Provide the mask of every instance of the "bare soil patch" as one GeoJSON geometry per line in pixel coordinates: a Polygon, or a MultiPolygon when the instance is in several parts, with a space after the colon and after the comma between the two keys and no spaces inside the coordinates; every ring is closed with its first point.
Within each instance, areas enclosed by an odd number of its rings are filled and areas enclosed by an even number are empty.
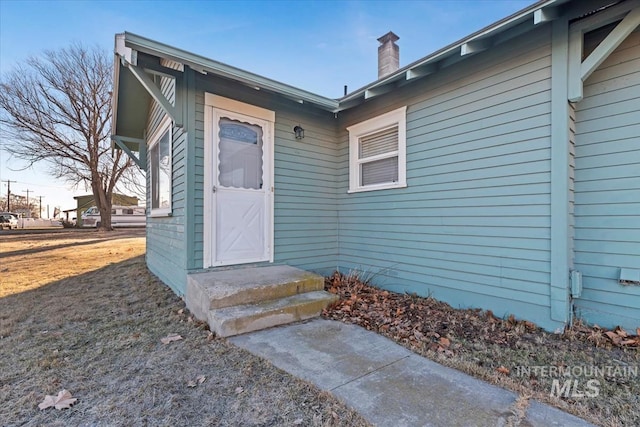
{"type": "Polygon", "coordinates": [[[359,415],[328,394],[277,369],[268,362],[211,335],[206,326],[190,317],[181,300],[147,271],[144,261],[144,237],[129,236],[126,232],[106,233],[80,232],[0,236],[0,415],[1,425],[94,426],[265,425],[368,425],[359,415]],[[65,388],[78,400],[70,409],[37,409],[47,395],[56,395],[65,388]],[[161,339],[176,333],[183,339],[163,344],[161,339]]]}
{"type": "Polygon", "coordinates": [[[531,399],[542,401],[602,426],[640,426],[640,340],[636,331],[608,330],[578,324],[561,334],[551,334],[526,321],[496,318],[492,313],[479,310],[459,310],[435,299],[395,293],[369,286],[354,275],[342,275],[337,273],[325,280],[325,288],[341,298],[323,313],[325,317],[359,325],[388,337],[421,355],[518,393],[523,414],[531,399]],[[572,388],[561,393],[551,393],[555,379],[561,387],[570,379],[572,388]],[[589,379],[599,382],[589,384],[589,379]]]}

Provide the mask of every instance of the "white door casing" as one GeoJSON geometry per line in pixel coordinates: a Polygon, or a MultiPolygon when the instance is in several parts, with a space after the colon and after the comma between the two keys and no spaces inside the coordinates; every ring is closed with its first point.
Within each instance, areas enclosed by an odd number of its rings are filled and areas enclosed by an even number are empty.
{"type": "Polygon", "coordinates": [[[275,112],[207,93],[205,97],[205,121],[204,150],[205,154],[204,181],[204,218],[203,267],[230,265],[273,260],[273,157],[275,112]]]}

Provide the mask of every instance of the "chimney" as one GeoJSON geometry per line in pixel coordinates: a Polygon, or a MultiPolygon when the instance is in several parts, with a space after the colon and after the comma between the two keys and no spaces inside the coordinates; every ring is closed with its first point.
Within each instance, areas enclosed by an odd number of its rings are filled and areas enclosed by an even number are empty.
{"type": "Polygon", "coordinates": [[[394,43],[400,38],[391,31],[377,39],[381,44],[378,48],[378,79],[379,79],[393,73],[399,69],[399,47],[394,43]]]}

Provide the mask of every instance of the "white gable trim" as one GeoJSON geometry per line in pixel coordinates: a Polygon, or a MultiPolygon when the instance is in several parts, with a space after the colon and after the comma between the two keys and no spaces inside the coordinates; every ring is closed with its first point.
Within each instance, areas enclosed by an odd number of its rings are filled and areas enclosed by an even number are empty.
{"type": "Polygon", "coordinates": [[[583,97],[583,84],[588,78],[608,57],[640,24],[640,1],[632,1],[619,4],[571,25],[569,35],[569,72],[568,101],[573,102],[580,102],[583,97]],[[583,46],[585,33],[616,21],[616,20],[625,17],[583,62],[582,58],[583,46]]]}

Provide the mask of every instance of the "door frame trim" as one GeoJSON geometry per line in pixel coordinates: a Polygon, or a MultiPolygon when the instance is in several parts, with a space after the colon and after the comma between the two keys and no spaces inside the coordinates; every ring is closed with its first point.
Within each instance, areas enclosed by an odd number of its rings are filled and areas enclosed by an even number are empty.
{"type": "Polygon", "coordinates": [[[209,93],[205,93],[204,126],[204,164],[203,211],[203,268],[216,267],[224,265],[237,265],[233,263],[216,264],[214,259],[215,253],[215,230],[214,223],[215,217],[213,192],[213,166],[217,150],[213,136],[215,110],[224,110],[266,121],[269,127],[265,132],[269,136],[263,141],[264,175],[268,185],[266,189],[267,205],[265,214],[267,218],[267,233],[266,240],[268,255],[268,262],[274,262],[274,168],[275,134],[275,112],[249,104],[209,93]]]}

